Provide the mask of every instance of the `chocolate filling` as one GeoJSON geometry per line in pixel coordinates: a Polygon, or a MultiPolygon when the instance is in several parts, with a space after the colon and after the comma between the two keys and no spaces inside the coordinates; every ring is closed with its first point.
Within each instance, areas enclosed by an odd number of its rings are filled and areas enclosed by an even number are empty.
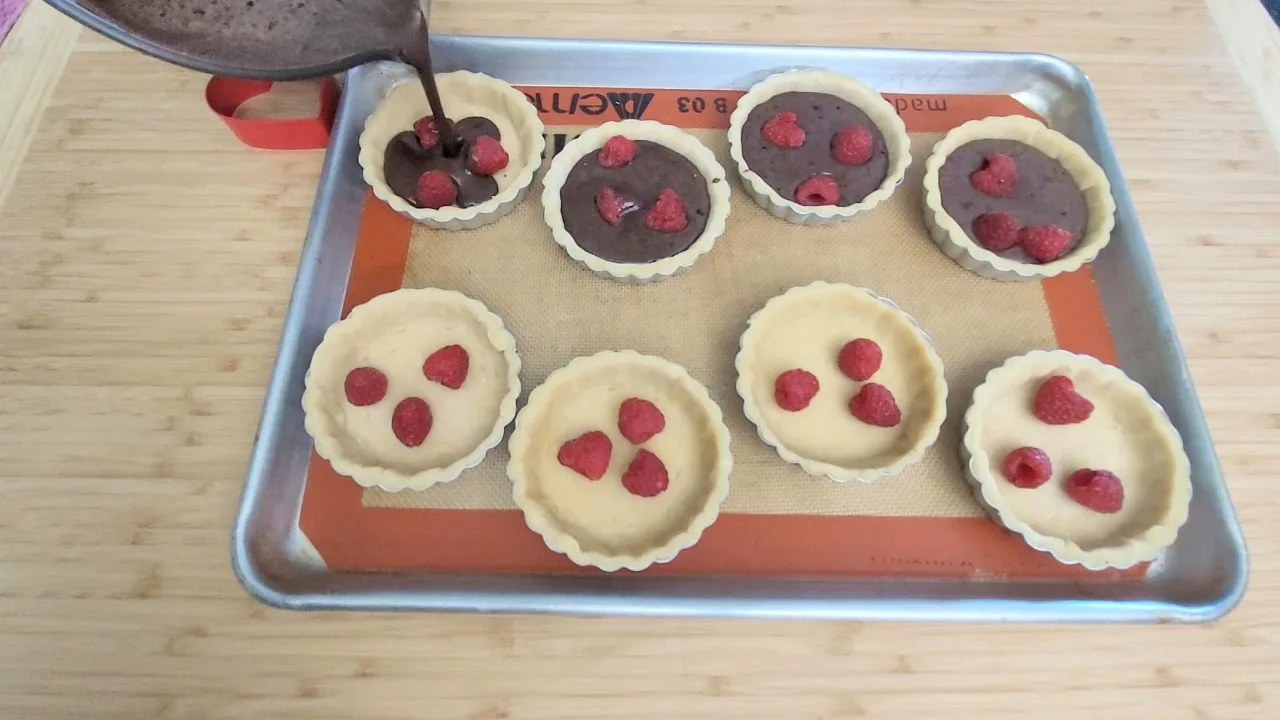
{"type": "Polygon", "coordinates": [[[795,201],[796,189],[801,183],[815,175],[828,174],[834,177],[840,188],[839,205],[846,206],[858,203],[879,187],[887,176],[889,159],[886,142],[880,130],[860,108],[845,100],[829,94],[808,92],[788,92],[773,97],[756,106],[749,114],[742,131],[742,148],[746,165],[785,199],[795,201]],[[873,137],[874,149],[871,159],[863,165],[851,166],[840,164],[831,155],[831,141],[838,132],[849,125],[860,125],[869,131],[873,137]],[[777,147],[764,139],[761,130],[764,123],[778,113],[788,111],[797,114],[797,123],[807,134],[801,147],[790,149],[777,147]]]}
{"type": "MultiPolygon", "coordinates": [[[[977,140],[961,146],[951,153],[940,169],[939,188],[944,211],[954,219],[972,239],[973,220],[984,213],[1009,212],[1022,227],[1031,226],[1055,225],[1068,231],[1072,236],[1071,249],[1077,246],[1087,230],[1088,208],[1083,194],[1070,174],[1055,160],[1027,144],[1010,140],[977,140]],[[985,195],[971,185],[970,175],[983,167],[988,153],[1002,153],[1012,158],[1018,169],[1016,191],[1012,197],[1002,198],[985,195]]],[[[996,254],[1018,262],[1035,263],[1019,246],[996,254]]]]}
{"type": "Polygon", "coordinates": [[[566,229],[578,245],[591,254],[613,262],[626,263],[646,263],[673,256],[689,248],[705,229],[710,206],[710,198],[706,180],[693,163],[680,154],[657,143],[636,140],[637,151],[633,160],[625,166],[613,169],[602,167],[598,161],[598,152],[592,151],[582,158],[569,173],[561,189],[562,217],[566,229]],[[664,188],[671,188],[679,195],[685,207],[688,224],[684,230],[673,233],[658,232],[645,227],[644,216],[664,188]],[[600,216],[595,203],[596,192],[605,187],[610,187],[631,206],[618,225],[610,225],[600,216]]]}
{"type": "Polygon", "coordinates": [[[457,207],[467,207],[487,201],[498,193],[498,184],[492,177],[473,174],[466,168],[466,159],[472,142],[479,136],[486,135],[501,140],[501,133],[493,122],[483,117],[468,117],[452,124],[462,143],[461,151],[453,156],[445,155],[442,141],[429,149],[424,149],[413,131],[400,132],[388,143],[384,156],[384,173],[387,184],[398,195],[417,207],[417,183],[422,174],[430,170],[442,170],[452,176],[458,187],[457,207]]]}

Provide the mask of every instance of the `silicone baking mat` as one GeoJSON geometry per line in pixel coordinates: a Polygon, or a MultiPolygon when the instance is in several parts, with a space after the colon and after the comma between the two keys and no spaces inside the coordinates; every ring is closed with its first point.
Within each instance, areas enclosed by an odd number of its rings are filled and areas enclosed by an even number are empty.
{"type": "MultiPolygon", "coordinates": [[[[987,519],[965,485],[958,456],[959,421],[975,385],[1006,357],[1038,348],[1060,347],[1115,363],[1114,347],[1089,269],[1037,283],[1004,283],[983,279],[957,266],[931,243],[920,216],[923,160],[943,132],[971,119],[993,115],[1035,115],[1011,97],[983,95],[886,95],[906,122],[915,158],[903,184],[887,203],[846,223],[827,228],[797,227],[768,216],[736,187],[727,231],[709,255],[675,278],[647,285],[627,285],[596,277],[555,246],[542,219],[539,184],[511,216],[478,231],[444,232],[413,224],[368,194],[342,313],[378,294],[402,287],[444,287],[478,298],[506,320],[521,353],[524,395],[572,357],[609,349],[631,349],[677,361],[708,388],[725,413],[735,459],[731,492],[720,517],[696,546],[645,573],[806,576],[892,575],[1031,578],[1114,577],[1060,565],[987,519]],[[851,283],[891,298],[925,327],[943,357],[949,388],[948,421],[927,457],[901,474],[872,484],[842,484],[806,475],[759,440],[734,389],[733,359],[748,317],[775,294],[817,280],[851,283]]],[[[512,504],[504,444],[457,480],[422,492],[389,493],[361,488],[312,454],[299,525],[332,569],[564,573],[588,572],[547,549],[512,504]]],[[[724,130],[740,92],[522,87],[548,127],[547,161],[582,129],[621,117],[657,120],[691,130],[733,172],[724,130]]]]}

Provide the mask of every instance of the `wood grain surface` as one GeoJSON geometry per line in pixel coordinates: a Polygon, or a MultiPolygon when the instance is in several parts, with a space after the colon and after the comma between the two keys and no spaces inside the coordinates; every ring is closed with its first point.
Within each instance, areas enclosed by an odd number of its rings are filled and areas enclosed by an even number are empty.
{"type": "Polygon", "coordinates": [[[321,153],[257,153],[239,146],[202,104],[203,77],[125,51],[35,3],[0,52],[0,705],[5,718],[616,718],[655,715],[696,718],[1056,718],[1193,720],[1280,717],[1280,528],[1276,484],[1280,471],[1280,168],[1276,145],[1279,42],[1252,0],[1046,0],[676,1],[471,0],[436,3],[436,31],[484,34],[702,40],[1040,51],[1061,55],[1084,67],[1095,83],[1176,320],[1250,546],[1253,576],[1249,593],[1239,610],[1214,626],[1050,627],[285,613],[259,606],[242,592],[228,568],[228,536],[320,167],[321,153]]]}

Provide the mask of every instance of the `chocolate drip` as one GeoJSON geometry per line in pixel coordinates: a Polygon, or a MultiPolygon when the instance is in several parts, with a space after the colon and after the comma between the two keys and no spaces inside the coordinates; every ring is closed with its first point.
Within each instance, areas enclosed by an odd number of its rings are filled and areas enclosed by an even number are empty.
{"type": "Polygon", "coordinates": [[[458,155],[462,150],[459,131],[455,129],[451,120],[446,116],[433,71],[429,49],[429,32],[424,18],[419,25],[416,39],[405,43],[400,50],[401,58],[416,69],[433,114],[436,119],[436,124],[444,154],[450,156],[458,155]]]}
{"type": "MultiPolygon", "coordinates": [[[[424,149],[413,131],[406,131],[395,135],[386,148],[384,156],[384,173],[387,183],[395,193],[416,206],[417,183],[422,174],[431,170],[442,170],[452,176],[458,188],[457,206],[466,207],[482,203],[494,197],[498,191],[498,184],[492,177],[471,173],[465,165],[470,144],[479,136],[485,135],[501,140],[501,133],[493,122],[483,117],[468,117],[449,125],[457,131],[461,151],[450,155],[443,151],[443,141],[431,148],[424,149]]],[[[435,126],[440,127],[439,115],[435,126]]]]}

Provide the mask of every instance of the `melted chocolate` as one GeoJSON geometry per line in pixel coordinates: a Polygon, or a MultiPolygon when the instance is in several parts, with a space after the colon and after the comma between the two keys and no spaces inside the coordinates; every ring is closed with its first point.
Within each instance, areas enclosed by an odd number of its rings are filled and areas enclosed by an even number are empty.
{"type": "Polygon", "coordinates": [[[794,201],[797,187],[807,179],[820,174],[829,174],[835,178],[840,188],[839,205],[846,206],[858,203],[879,187],[887,175],[889,162],[886,142],[880,130],[861,109],[847,101],[829,94],[806,92],[788,92],[770,98],[754,108],[749,114],[742,131],[742,147],[746,164],[783,198],[794,201]],[[831,157],[830,146],[835,134],[849,125],[860,125],[869,131],[873,137],[874,149],[871,159],[863,165],[849,166],[839,163],[831,157]],[[778,113],[788,111],[797,114],[797,123],[806,133],[805,143],[797,148],[779,148],[766,141],[760,132],[764,123],[778,113]]]}
{"type": "Polygon", "coordinates": [[[389,187],[398,195],[416,206],[417,183],[422,174],[431,170],[442,170],[453,176],[458,188],[457,207],[467,207],[481,203],[495,196],[498,191],[498,184],[492,177],[473,174],[466,168],[466,159],[470,145],[479,136],[485,135],[501,140],[500,131],[492,121],[483,117],[468,117],[450,125],[456,130],[462,151],[451,156],[444,152],[443,141],[429,149],[424,149],[413,131],[397,133],[387,145],[384,156],[384,174],[389,187]]]}
{"type": "MultiPolygon", "coordinates": [[[[1084,196],[1073,178],[1057,161],[1028,145],[1013,140],[979,140],[965,144],[953,151],[941,168],[939,175],[939,187],[943,208],[971,237],[973,220],[986,213],[1007,212],[1014,216],[1021,226],[1056,225],[1068,231],[1072,238],[1071,249],[1077,245],[1087,230],[1088,211],[1084,196]],[[1001,198],[986,195],[973,188],[969,176],[983,166],[986,155],[994,152],[1003,153],[1013,158],[1018,170],[1017,188],[1013,197],[1001,198]]],[[[1025,264],[1035,262],[1016,246],[996,254],[1025,264]]]]}
{"type": "Polygon", "coordinates": [[[419,26],[417,42],[409,41],[400,48],[401,58],[416,69],[433,115],[437,119],[436,126],[444,153],[450,156],[459,154],[462,150],[460,132],[446,115],[434,76],[429,49],[429,32],[424,18],[419,26]]]}
{"type": "Polygon", "coordinates": [[[689,248],[705,229],[711,201],[706,180],[688,158],[659,144],[636,140],[637,153],[631,162],[621,168],[611,169],[600,166],[596,151],[584,156],[569,173],[561,190],[562,216],[565,227],[580,247],[593,255],[618,263],[646,263],[673,256],[689,248]],[[683,202],[689,222],[684,230],[674,233],[657,232],[644,226],[644,215],[664,188],[673,188],[683,202]],[[606,223],[597,210],[595,200],[596,191],[608,186],[631,204],[617,226],[606,223]]]}

